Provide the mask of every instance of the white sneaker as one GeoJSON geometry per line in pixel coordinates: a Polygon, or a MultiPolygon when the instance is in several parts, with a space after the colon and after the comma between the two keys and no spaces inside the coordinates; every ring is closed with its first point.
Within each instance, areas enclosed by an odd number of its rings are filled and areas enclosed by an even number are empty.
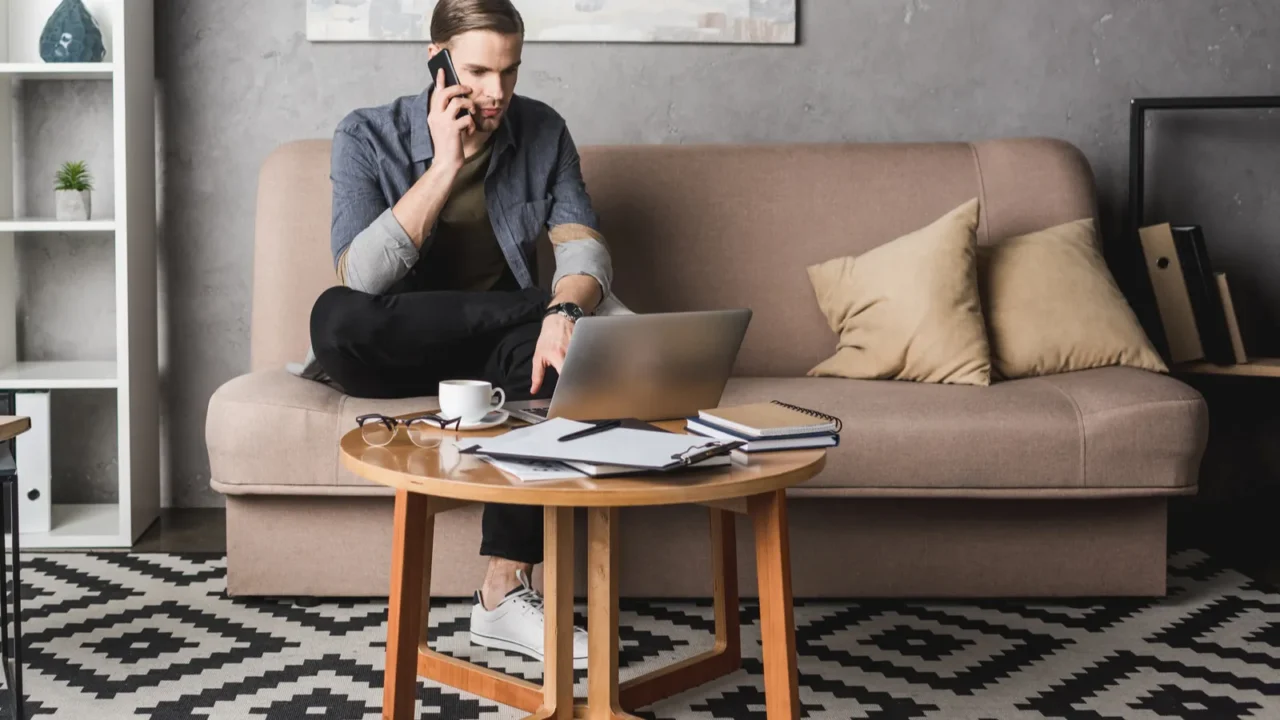
{"type": "MultiPolygon", "coordinates": [[[[526,574],[518,570],[518,575],[521,585],[509,593],[493,611],[486,610],[477,591],[471,615],[470,638],[472,643],[483,647],[510,651],[540,660],[544,658],[543,652],[545,635],[543,597],[533,589],[526,574]]],[[[583,669],[587,668],[588,640],[585,630],[575,627],[573,641],[573,668],[583,669]]]]}

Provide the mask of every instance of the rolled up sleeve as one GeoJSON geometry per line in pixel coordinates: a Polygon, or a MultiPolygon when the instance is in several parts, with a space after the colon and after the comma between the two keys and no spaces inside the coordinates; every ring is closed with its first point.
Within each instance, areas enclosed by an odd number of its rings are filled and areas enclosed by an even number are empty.
{"type": "Polygon", "coordinates": [[[552,204],[548,219],[549,236],[553,245],[556,268],[552,283],[553,290],[563,278],[575,275],[587,275],[596,280],[602,290],[602,299],[610,296],[613,276],[612,261],[583,179],[578,151],[569,131],[566,127],[561,133],[556,174],[551,188],[552,204]]]}
{"type": "Polygon", "coordinates": [[[331,247],[339,280],[347,287],[372,294],[382,293],[407,274],[417,261],[420,252],[395,217],[383,192],[371,153],[357,136],[340,129],[334,136],[331,164],[331,177],[333,188],[333,209],[331,231],[331,247]]]}

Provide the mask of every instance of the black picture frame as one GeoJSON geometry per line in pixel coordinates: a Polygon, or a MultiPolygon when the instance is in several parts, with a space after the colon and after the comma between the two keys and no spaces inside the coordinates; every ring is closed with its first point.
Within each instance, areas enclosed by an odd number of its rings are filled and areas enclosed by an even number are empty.
{"type": "Polygon", "coordinates": [[[1130,124],[1129,193],[1128,215],[1126,225],[1128,234],[1134,243],[1139,243],[1139,230],[1143,226],[1145,205],[1146,115],[1153,111],[1205,110],[1261,110],[1280,109],[1280,96],[1209,96],[1205,97],[1162,97],[1136,98],[1131,101],[1130,124]]]}
{"type": "Polygon", "coordinates": [[[1162,111],[1227,110],[1265,110],[1280,109],[1280,96],[1193,96],[1189,97],[1145,97],[1131,99],[1130,117],[1129,164],[1128,173],[1129,193],[1125,232],[1133,250],[1137,282],[1145,295],[1145,324],[1166,356],[1168,349],[1163,327],[1160,323],[1154,301],[1154,292],[1145,271],[1145,260],[1141,247],[1140,229],[1145,225],[1146,121],[1148,113],[1162,111]]]}

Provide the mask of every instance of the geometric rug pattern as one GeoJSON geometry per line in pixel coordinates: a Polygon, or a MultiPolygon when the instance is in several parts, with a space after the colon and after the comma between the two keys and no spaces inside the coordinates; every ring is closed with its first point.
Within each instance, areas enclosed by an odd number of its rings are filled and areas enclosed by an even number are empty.
{"type": "MultiPolygon", "coordinates": [[[[797,602],[796,612],[801,704],[810,719],[1015,720],[1025,718],[1080,720],[1280,718],[1280,597],[1193,550],[1170,558],[1169,593],[1166,598],[1047,601],[926,601],[898,600],[797,602]]],[[[23,555],[26,685],[32,717],[79,720],[153,719],[350,720],[380,718],[386,606],[380,601],[323,602],[313,607],[275,599],[233,600],[225,595],[224,557],[213,555],[54,553],[23,555]]],[[[624,679],[711,648],[713,625],[710,603],[622,600],[619,658],[624,679]]],[[[645,717],[738,720],[765,718],[757,606],[743,603],[744,668],[735,674],[637,713],[645,717]]],[[[434,600],[430,632],[436,649],[536,681],[542,668],[520,656],[472,648],[467,641],[468,602],[434,600]]],[[[454,691],[419,683],[420,717],[481,720],[521,717],[521,712],[454,691]]],[[[579,672],[578,693],[585,694],[585,673],[579,672]]]]}

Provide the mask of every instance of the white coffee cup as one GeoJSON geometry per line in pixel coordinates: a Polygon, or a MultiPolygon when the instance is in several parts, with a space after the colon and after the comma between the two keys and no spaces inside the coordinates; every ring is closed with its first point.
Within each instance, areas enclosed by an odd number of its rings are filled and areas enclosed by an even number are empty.
{"type": "Polygon", "coordinates": [[[439,383],[438,396],[442,416],[449,419],[461,418],[463,423],[472,423],[480,420],[490,413],[501,409],[505,403],[505,392],[500,388],[493,388],[490,382],[476,380],[450,380],[439,383]]]}

